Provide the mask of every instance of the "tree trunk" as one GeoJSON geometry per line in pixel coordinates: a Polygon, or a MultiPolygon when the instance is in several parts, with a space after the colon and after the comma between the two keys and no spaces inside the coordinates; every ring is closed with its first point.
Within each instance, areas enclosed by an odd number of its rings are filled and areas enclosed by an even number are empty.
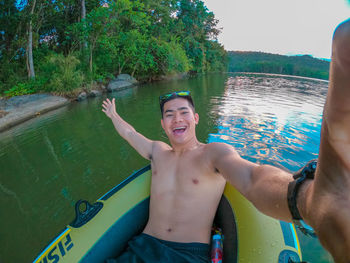
{"type": "Polygon", "coordinates": [[[91,46],[90,51],[90,57],[89,61],[90,71],[92,73],[93,59],[92,55],[93,57],[93,49],[91,46]]]}
{"type": "Polygon", "coordinates": [[[81,18],[83,21],[86,17],[86,13],[85,0],[81,0],[81,18]]]}
{"type": "Polygon", "coordinates": [[[122,62],[122,65],[119,63],[118,75],[121,74],[124,67],[126,63],[126,62],[125,60],[123,64],[122,62]]]}
{"type": "Polygon", "coordinates": [[[139,62],[137,62],[134,67],[132,72],[131,76],[134,77],[135,72],[139,64],[139,62]]]}
{"type": "MultiPolygon", "coordinates": [[[[81,0],[81,21],[83,21],[84,22],[86,18],[86,9],[85,0],[81,0]]],[[[87,47],[87,42],[84,40],[83,46],[85,50],[87,47]]]]}
{"type": "Polygon", "coordinates": [[[30,18],[28,34],[28,50],[27,54],[28,58],[28,63],[29,69],[28,67],[29,78],[33,79],[35,78],[35,74],[33,58],[33,35],[32,20],[32,16],[33,16],[36,3],[36,0],[34,0],[30,14],[31,18],[30,18]]]}
{"type": "MultiPolygon", "coordinates": [[[[29,79],[30,77],[30,67],[28,57],[28,55],[26,55],[26,65],[28,76],[29,79]]],[[[26,49],[26,54],[28,54],[28,45],[26,49]]]]}

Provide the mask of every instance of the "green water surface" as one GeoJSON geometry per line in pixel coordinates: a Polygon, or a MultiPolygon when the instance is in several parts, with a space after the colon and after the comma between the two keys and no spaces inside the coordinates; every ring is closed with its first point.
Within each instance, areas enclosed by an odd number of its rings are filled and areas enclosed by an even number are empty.
{"type": "MultiPolygon", "coordinates": [[[[149,84],[113,93],[79,103],[73,103],[65,107],[36,118],[0,134],[0,262],[31,262],[52,239],[74,219],[74,205],[77,200],[84,199],[93,202],[133,172],[148,164],[148,161],[139,156],[115,131],[111,122],[101,110],[101,103],[107,97],[116,99],[117,112],[138,131],[150,139],[168,141],[160,125],[159,95],[175,90],[188,90],[192,92],[200,119],[197,129],[197,136],[200,141],[207,142],[209,134],[217,133],[221,108],[227,88],[228,75],[221,74],[195,77],[191,79],[149,84]]],[[[330,262],[329,257],[314,240],[301,238],[305,260],[312,262],[330,262]]]]}

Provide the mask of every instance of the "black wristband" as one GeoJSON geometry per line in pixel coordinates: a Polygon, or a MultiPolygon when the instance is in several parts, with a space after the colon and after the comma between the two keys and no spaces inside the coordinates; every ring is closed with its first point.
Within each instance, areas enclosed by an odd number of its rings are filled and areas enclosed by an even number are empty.
{"type": "Polygon", "coordinates": [[[288,188],[287,196],[288,204],[289,209],[292,216],[293,220],[302,220],[302,218],[297,207],[297,196],[300,188],[303,183],[306,179],[314,179],[314,175],[316,170],[317,162],[317,160],[311,160],[302,168],[293,175],[293,177],[295,180],[289,183],[288,188]]]}

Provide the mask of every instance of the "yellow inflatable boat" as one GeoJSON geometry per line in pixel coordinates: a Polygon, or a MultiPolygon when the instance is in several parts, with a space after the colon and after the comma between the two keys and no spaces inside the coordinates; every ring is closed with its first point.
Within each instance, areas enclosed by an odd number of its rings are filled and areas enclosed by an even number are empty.
{"type": "MultiPolygon", "coordinates": [[[[37,263],[61,263],[66,262],[103,263],[105,259],[117,256],[125,247],[129,239],[142,231],[147,222],[148,215],[151,175],[150,166],[146,166],[130,176],[99,199],[95,204],[91,205],[85,201],[78,201],[76,205],[76,219],[46,247],[43,251],[33,262],[37,263]]],[[[298,239],[293,224],[276,220],[262,214],[249,202],[229,184],[227,184],[215,218],[215,224],[222,228],[224,237],[224,251],[223,262],[228,263],[244,262],[265,263],[288,263],[301,261],[301,253],[298,239]]]]}

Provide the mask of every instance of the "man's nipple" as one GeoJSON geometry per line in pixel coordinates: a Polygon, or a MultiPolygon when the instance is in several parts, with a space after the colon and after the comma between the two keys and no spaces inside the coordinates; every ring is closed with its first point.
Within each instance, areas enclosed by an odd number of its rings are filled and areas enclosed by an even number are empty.
{"type": "Polygon", "coordinates": [[[192,179],[192,181],[194,184],[198,184],[199,183],[198,179],[192,179]]]}
{"type": "Polygon", "coordinates": [[[171,232],[172,230],[173,229],[169,228],[168,227],[167,232],[171,232]]]}

